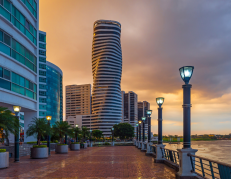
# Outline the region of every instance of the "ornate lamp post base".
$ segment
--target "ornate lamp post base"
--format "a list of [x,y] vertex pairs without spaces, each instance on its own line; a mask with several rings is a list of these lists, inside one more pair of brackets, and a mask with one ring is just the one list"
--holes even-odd
[[195,153],[199,150],[189,148],[187,149],[178,149],[179,155],[179,171],[180,172],[176,173],[176,178],[179,179],[183,179],[192,178],[197,175],[191,172],[192,168],[191,162],[190,160],[190,156],[188,156],[188,152],[189,153],[193,155],[195,155]]
[[154,145],[150,142],[146,144],[148,145],[147,146],[146,155],[152,155],[153,153],[151,150],[151,146]]

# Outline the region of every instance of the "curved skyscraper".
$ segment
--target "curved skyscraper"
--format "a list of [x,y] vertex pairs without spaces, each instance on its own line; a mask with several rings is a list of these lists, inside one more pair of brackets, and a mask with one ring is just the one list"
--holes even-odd
[[119,22],[107,20],[99,20],[94,23],[94,32],[92,48],[92,66],[93,80],[92,103],[92,110],[91,129],[98,129],[102,131],[104,135],[111,135],[111,129],[113,125],[121,122],[122,114],[121,108],[122,110],[121,87],[120,87],[122,68],[122,56],[120,38],[121,29],[121,25]]

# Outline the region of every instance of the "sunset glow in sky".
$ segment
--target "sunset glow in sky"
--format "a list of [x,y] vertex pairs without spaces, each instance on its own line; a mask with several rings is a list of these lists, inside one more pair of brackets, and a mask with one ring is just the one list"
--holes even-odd
[[[152,132],[157,134],[157,110],[156,97],[164,97],[163,112],[163,135],[174,134],[183,135],[183,93],[182,86],[184,83],[180,77],[179,68],[188,65],[194,66],[194,72],[190,82],[192,86],[192,134],[231,134],[231,25],[230,21],[231,17],[231,1],[207,0],[203,1],[199,0],[188,1],[180,0],[168,1],[170,0],[109,0],[64,0],[40,0],[40,25],[39,29],[43,31],[47,32],[47,60],[55,64],[61,68],[63,72],[63,86],[74,84],[92,84],[93,80],[91,68],[91,56],[93,32],[93,23],[98,19],[115,20],[121,23],[121,40],[123,63],[121,89],[126,92],[133,91],[138,94],[138,101],[150,101],[153,112],[152,117]],[[65,114],[65,97],[64,99],[64,116]]]

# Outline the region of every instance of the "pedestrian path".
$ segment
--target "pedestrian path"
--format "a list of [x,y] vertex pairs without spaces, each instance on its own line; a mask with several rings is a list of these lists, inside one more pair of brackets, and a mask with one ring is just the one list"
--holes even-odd
[[71,151],[67,154],[55,154],[53,151],[48,159],[30,159],[29,156],[21,157],[19,163],[15,163],[11,162],[10,167],[6,169],[0,170],[0,179],[3,177],[36,178],[81,178],[143,178],[166,179],[170,179],[175,178],[176,171],[163,164],[155,164],[152,156],[145,156],[145,153],[140,151],[136,147],[132,146],[116,146],[114,147],[95,147],[84,149],[79,150],[81,151]]

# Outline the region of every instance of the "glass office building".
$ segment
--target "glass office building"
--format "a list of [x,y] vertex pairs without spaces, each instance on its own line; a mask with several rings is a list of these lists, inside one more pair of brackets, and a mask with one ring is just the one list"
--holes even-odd
[[46,109],[46,115],[48,116],[52,116],[51,125],[52,125],[57,121],[63,121],[63,87],[62,83],[63,75],[61,69],[55,65],[47,61],[46,64],[46,80],[47,85],[46,92],[47,97],[46,100],[47,104]]

